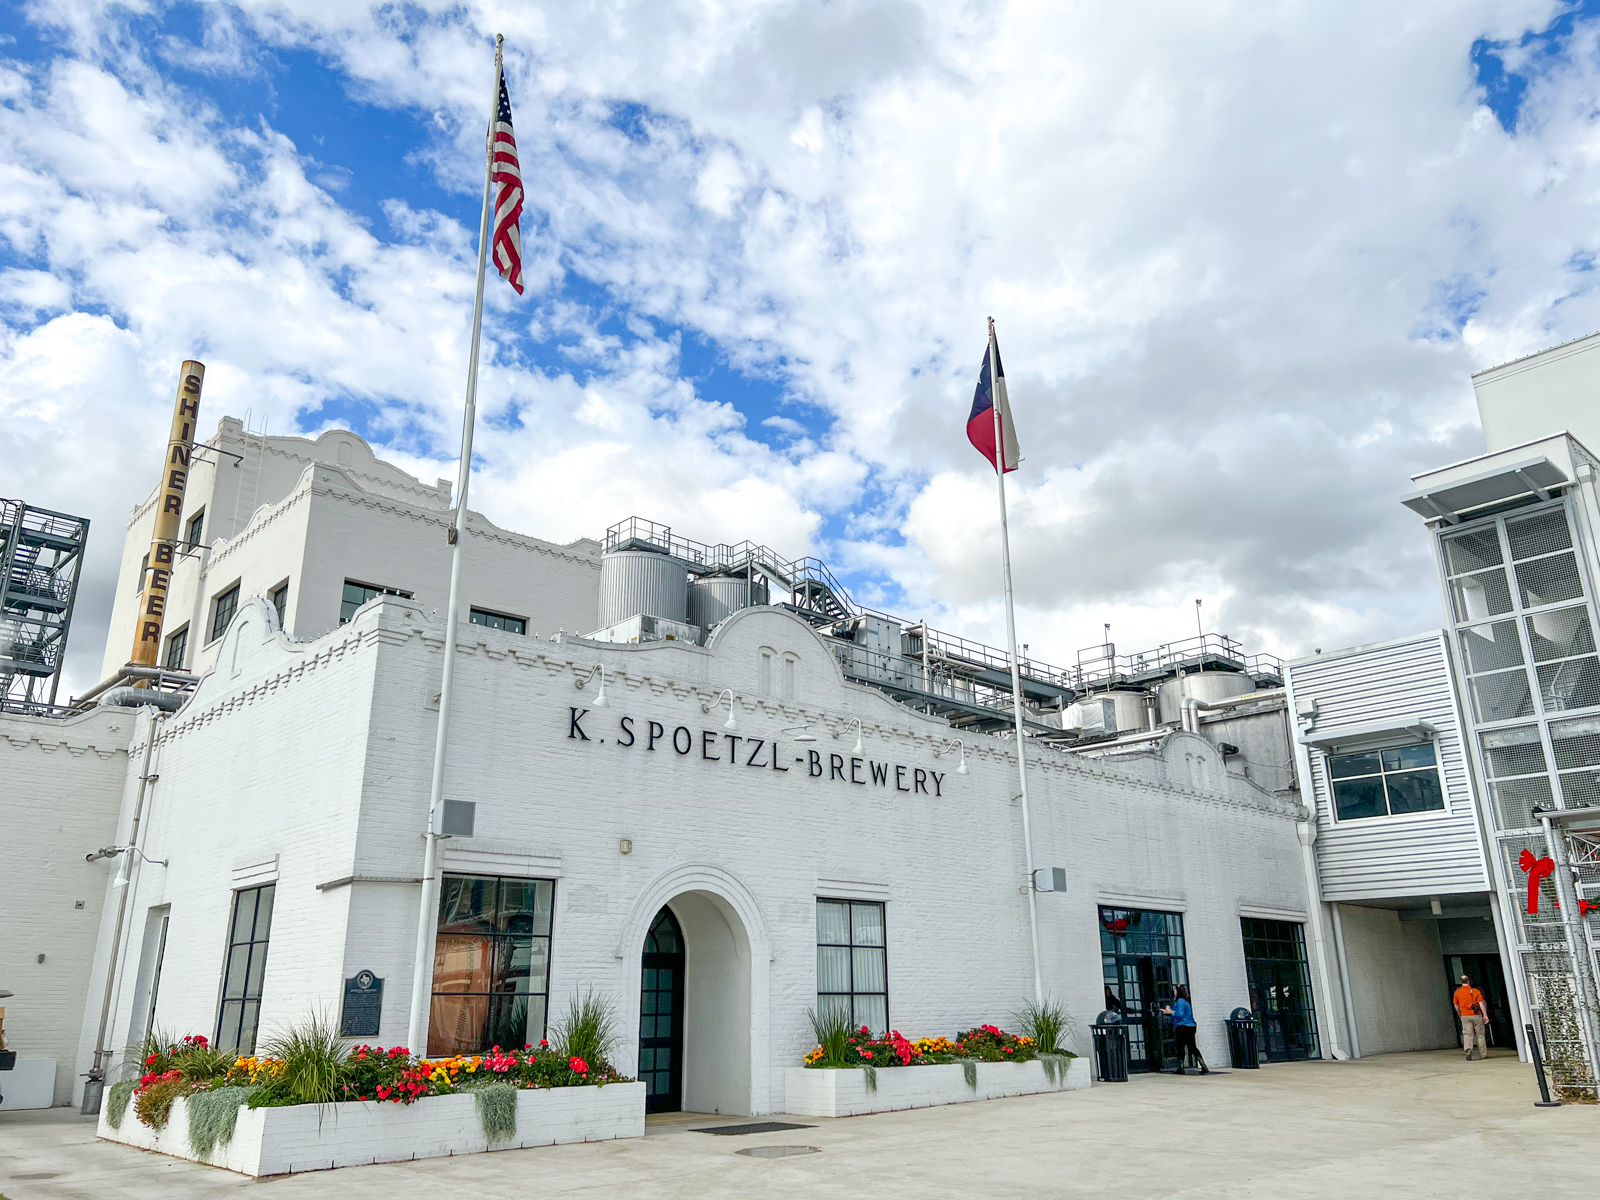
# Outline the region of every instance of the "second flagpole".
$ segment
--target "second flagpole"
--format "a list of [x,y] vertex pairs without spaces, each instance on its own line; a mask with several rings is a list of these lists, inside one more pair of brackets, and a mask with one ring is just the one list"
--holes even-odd
[[1041,972],[1030,814],[1025,754],[1024,712],[1016,638],[1013,589],[1004,476],[1006,472],[1006,444],[1001,414],[999,361],[993,317],[988,320],[989,379],[994,421],[996,466],[1002,538],[1002,557],[1008,644],[1011,666],[1016,746],[1027,877],[1027,890],[1035,997],[1035,1003],[1042,1006],[1044,1002]]
[[482,314],[493,199],[493,131],[498,110],[503,59],[503,35],[496,34],[494,78],[485,146],[486,165],[474,307],[454,519],[447,535],[452,551],[439,706],[424,852],[407,1046],[415,1053],[426,1055],[431,992],[438,877],[438,814],[441,806],[455,668],[463,548],[465,543],[480,350]]

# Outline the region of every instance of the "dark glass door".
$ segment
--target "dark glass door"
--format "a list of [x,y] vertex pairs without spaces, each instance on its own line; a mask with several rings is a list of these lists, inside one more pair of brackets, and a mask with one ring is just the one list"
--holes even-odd
[[1251,1007],[1258,1020],[1265,1056],[1269,1062],[1298,1061],[1320,1057],[1303,928],[1299,923],[1241,917],[1241,923]]
[[1122,1022],[1129,1028],[1129,1070],[1139,1072],[1175,1069],[1178,1064],[1175,1035],[1170,1020],[1161,1011],[1173,1003],[1176,987],[1187,982],[1185,946],[1181,914],[1150,911],[1100,908],[1104,978],[1109,1008],[1120,1008]]
[[[1490,1018],[1485,1034],[1489,1046],[1514,1047],[1516,1043],[1511,1021],[1506,986],[1498,954],[1482,955],[1454,955],[1444,956],[1449,990],[1453,994],[1460,985],[1460,975],[1465,974],[1472,980],[1472,985],[1482,991]],[[1459,1034],[1459,1014],[1457,1014],[1457,1026]]]
[[684,970],[685,958],[682,931],[670,910],[664,907],[658,914],[646,938],[642,960],[642,975],[639,1079],[647,1085],[646,1112],[674,1112],[682,1108],[682,1065]]

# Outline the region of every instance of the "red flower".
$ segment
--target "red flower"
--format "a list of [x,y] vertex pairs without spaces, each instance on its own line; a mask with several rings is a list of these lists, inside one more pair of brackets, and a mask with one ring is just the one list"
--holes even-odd
[[574,1056],[569,1059],[569,1067],[575,1072],[581,1074],[587,1073],[589,1069],[588,1064],[581,1058]]
[[861,1056],[866,1059],[873,1059],[873,1054],[871,1051],[863,1050],[861,1052]]
[[539,1046],[542,1049],[547,1049],[549,1044],[547,1039],[541,1039]]

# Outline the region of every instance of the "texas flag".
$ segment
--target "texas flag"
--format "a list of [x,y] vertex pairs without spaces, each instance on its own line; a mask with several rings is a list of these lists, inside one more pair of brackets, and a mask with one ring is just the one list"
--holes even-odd
[[[1021,456],[1007,394],[1006,382],[996,338],[991,329],[989,348],[985,356],[967,425],[967,435],[971,443],[999,470],[1009,472],[1017,469]],[[995,416],[997,407],[1002,435],[1001,457],[997,462]]]

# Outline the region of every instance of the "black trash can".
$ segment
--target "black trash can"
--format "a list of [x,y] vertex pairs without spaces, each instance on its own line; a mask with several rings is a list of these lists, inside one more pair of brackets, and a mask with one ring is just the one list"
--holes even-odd
[[1096,1067],[1096,1078],[1102,1082],[1128,1082],[1129,1052],[1128,1029],[1121,1023],[1119,1014],[1105,1010],[1091,1027]]
[[1226,1022],[1231,1066],[1235,1069],[1259,1069],[1259,1061],[1256,1020],[1249,1009],[1236,1008]]

